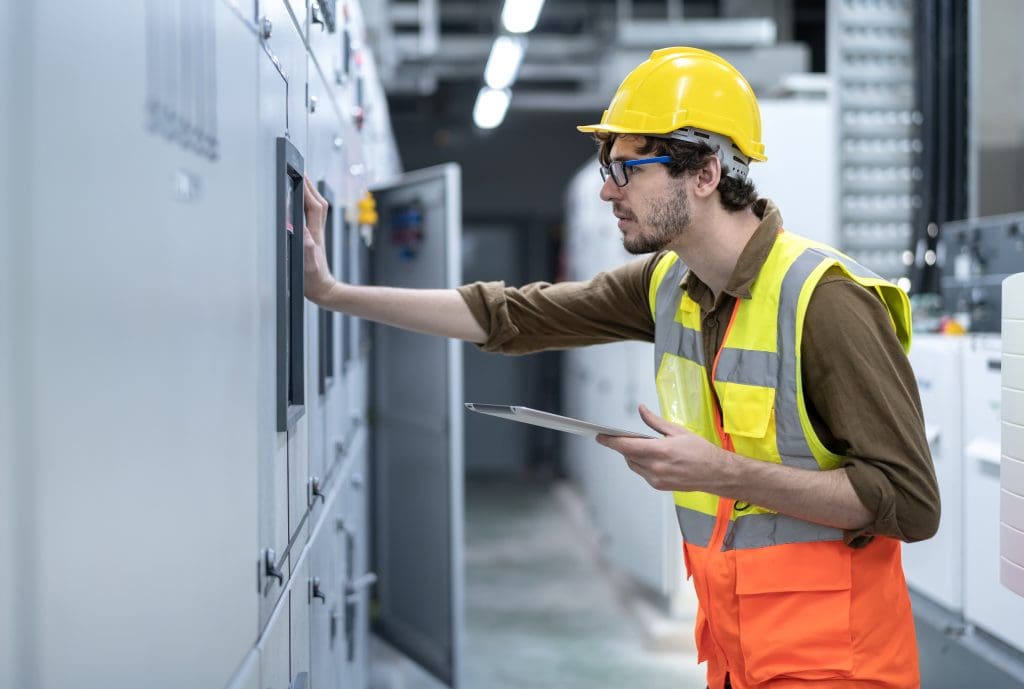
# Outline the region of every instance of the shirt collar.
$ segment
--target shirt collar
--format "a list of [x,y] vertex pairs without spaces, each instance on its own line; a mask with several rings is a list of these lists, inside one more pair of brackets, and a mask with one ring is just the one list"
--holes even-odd
[[[776,205],[768,199],[762,198],[755,202],[752,208],[761,221],[742,251],[722,293],[740,299],[751,299],[751,288],[774,245],[775,239],[782,228],[782,216]],[[716,306],[713,291],[689,269],[679,284],[704,311],[711,311]]]

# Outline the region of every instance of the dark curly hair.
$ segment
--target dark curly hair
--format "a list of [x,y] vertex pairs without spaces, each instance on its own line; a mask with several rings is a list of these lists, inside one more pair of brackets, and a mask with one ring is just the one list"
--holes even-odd
[[[666,164],[672,177],[677,177],[686,173],[693,174],[704,168],[710,159],[715,156],[715,151],[707,144],[697,144],[677,140],[639,135],[632,135],[644,140],[638,150],[638,154],[660,156],[666,155],[671,157],[672,161]],[[740,180],[723,174],[717,187],[722,205],[728,211],[742,211],[758,200],[757,192],[754,184],[750,179]],[[602,134],[595,136],[598,146],[598,157],[602,165],[608,165],[610,161],[610,152],[618,134]]]

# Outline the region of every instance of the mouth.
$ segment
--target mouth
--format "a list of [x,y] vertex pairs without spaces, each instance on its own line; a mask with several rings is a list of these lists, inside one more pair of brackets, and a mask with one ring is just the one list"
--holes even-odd
[[620,220],[635,220],[634,214],[619,203],[612,203],[612,212],[615,217]]

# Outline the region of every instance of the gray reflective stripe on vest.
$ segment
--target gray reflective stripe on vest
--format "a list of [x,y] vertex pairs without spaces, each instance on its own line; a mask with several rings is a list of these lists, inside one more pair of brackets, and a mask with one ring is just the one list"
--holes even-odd
[[834,528],[809,522],[782,514],[772,513],[770,514],[752,514],[738,517],[730,523],[723,542],[722,550],[731,550],[757,548],[783,544],[838,540],[843,538],[843,532]]
[[801,423],[797,401],[797,385],[798,367],[796,333],[797,308],[801,292],[807,279],[824,258],[818,251],[806,250],[794,261],[783,278],[779,300],[779,319],[777,329],[777,350],[780,360],[780,367],[776,393],[776,435],[778,450],[784,465],[807,469],[819,469],[818,463],[809,446]]
[[722,348],[718,356],[717,366],[715,370],[715,381],[738,383],[762,387],[775,388],[779,375],[779,356],[774,352],[728,348]]
[[833,258],[842,263],[851,274],[862,279],[874,279],[881,280],[882,278],[876,273],[847,256],[843,255],[837,251],[820,247],[816,247],[808,250],[817,252],[827,257]]
[[701,512],[676,505],[676,514],[683,540],[691,545],[703,547],[707,547],[714,529],[715,517]]
[[664,275],[656,293],[655,310],[655,375],[657,375],[663,357],[666,352],[684,358],[700,365],[704,365],[702,338],[700,332],[683,326],[674,319],[684,292],[678,287],[688,268],[678,258]]
[[[857,276],[861,272],[840,255],[810,247],[800,254],[783,277],[779,298],[776,353],[724,347],[720,352],[715,380],[776,388],[775,411],[777,449],[784,465],[811,470],[820,470],[803,430],[797,400],[798,363],[796,333],[797,308],[804,285],[822,261],[831,258],[841,262]],[[744,549],[790,543],[836,540],[843,538],[841,530],[774,513],[745,515],[729,523],[722,549]],[[656,374],[665,353],[673,353],[703,365],[701,333],[683,326],[674,320],[682,295],[677,287],[685,269],[677,273],[678,261],[667,273],[656,294]],[[696,547],[709,544],[716,520],[714,516],[676,505],[677,517],[684,540]]]

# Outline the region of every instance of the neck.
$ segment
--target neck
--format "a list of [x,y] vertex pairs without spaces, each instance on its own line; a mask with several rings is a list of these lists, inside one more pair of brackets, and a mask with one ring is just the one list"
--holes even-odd
[[729,212],[722,208],[716,199],[709,199],[705,204],[705,208],[694,208],[692,231],[685,233],[670,248],[675,251],[694,274],[711,289],[716,298],[725,288],[734,271],[740,255],[761,222],[751,208],[738,212]]

